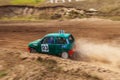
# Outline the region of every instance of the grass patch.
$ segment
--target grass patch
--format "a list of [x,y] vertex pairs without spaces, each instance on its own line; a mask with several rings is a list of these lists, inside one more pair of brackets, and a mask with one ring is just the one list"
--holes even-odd
[[42,2],[44,2],[44,0],[11,0],[11,4],[16,5],[24,5],[29,4],[33,5],[40,4]]
[[109,18],[112,20],[115,21],[120,21],[120,16],[114,16]]
[[101,16],[97,18],[108,19],[109,19],[113,21],[120,21],[120,16],[103,16],[105,17]]
[[118,8],[119,10],[119,7],[120,5],[112,4],[108,5],[105,5],[100,8],[101,11],[104,12],[108,13],[113,11],[114,13]]
[[2,70],[1,72],[0,70],[0,78],[1,78],[7,75],[6,71]]
[[0,18],[0,21],[42,21],[47,19],[38,19],[38,17],[34,16],[16,16],[12,17],[4,17]]

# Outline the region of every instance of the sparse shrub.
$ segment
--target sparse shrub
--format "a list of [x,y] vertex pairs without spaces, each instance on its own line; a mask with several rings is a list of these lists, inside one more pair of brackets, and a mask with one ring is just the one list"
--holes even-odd
[[66,16],[65,14],[66,18],[70,19],[79,18],[83,18],[87,16],[84,14],[80,14],[79,12],[72,10],[70,12],[66,13]]
[[45,12],[41,12],[43,13],[39,14],[38,19],[50,19],[50,14],[49,14]]
[[62,15],[60,14],[53,14],[51,17],[51,19],[58,19],[62,17]]
[[72,19],[79,17],[79,13],[73,10],[69,11],[71,12],[68,12],[67,18]]

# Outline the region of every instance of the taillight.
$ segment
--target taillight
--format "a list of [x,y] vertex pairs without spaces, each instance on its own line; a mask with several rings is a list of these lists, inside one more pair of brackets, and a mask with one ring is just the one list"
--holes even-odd
[[28,46],[28,50],[30,53],[30,48]]
[[69,50],[68,52],[70,56],[75,52],[73,50]]

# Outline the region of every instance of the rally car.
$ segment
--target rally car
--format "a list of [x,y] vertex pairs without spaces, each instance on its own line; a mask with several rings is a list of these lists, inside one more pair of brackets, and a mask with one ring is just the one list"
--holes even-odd
[[75,40],[73,36],[71,35],[73,34],[68,33],[64,33],[62,30],[61,32],[55,33],[51,33],[46,35],[42,38],[29,43],[28,48],[28,49],[30,52],[31,53],[35,53],[36,52],[49,54],[54,55],[61,56],[61,57],[66,59],[70,57],[74,54],[74,50],[73,50],[75,43],[74,45],[75,41]]

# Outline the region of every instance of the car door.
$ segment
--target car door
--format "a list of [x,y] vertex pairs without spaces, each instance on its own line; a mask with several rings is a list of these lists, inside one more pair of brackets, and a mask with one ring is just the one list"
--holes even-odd
[[64,49],[68,46],[66,46],[67,43],[66,38],[62,37],[56,37],[55,42],[55,46],[56,54],[59,55],[64,51],[66,50]]
[[46,53],[50,54],[54,53],[55,46],[54,45],[55,41],[54,37],[50,36],[52,37],[46,37],[42,39],[44,40],[42,40],[40,45],[41,51],[42,53]]

